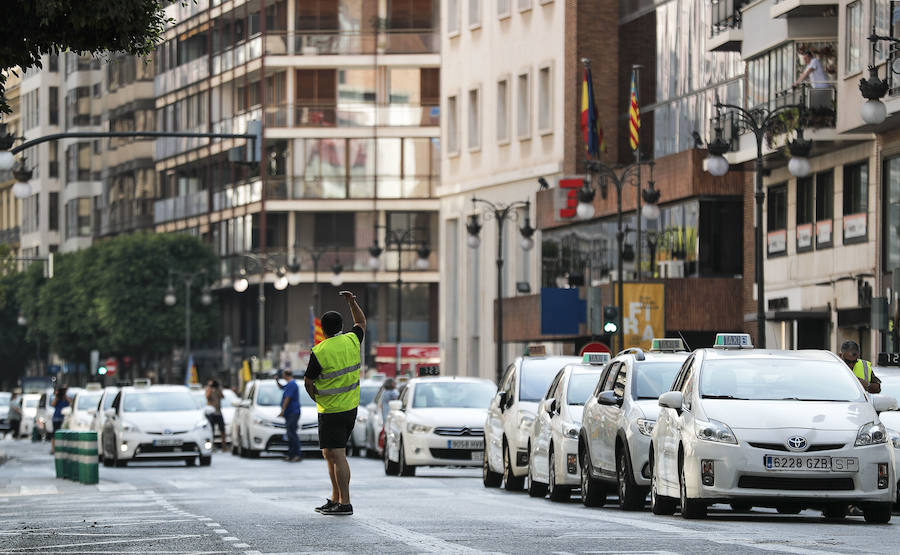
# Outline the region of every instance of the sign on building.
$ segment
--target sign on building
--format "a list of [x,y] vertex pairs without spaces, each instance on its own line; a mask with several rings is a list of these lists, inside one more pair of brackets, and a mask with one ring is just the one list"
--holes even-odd
[[637,346],[645,350],[650,349],[653,337],[665,337],[665,285],[661,283],[623,283],[623,290],[624,304],[621,316],[624,338],[624,344],[628,346]]

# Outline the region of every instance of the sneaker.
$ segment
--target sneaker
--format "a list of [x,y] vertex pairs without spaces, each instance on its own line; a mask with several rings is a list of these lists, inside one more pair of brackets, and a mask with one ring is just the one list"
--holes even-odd
[[288,460],[291,462],[302,462],[303,458],[299,456],[295,456]]
[[332,507],[323,509],[320,513],[324,515],[353,515],[353,509],[351,504],[343,504],[335,503]]
[[338,503],[336,503],[330,499],[326,499],[326,503],[321,506],[314,508],[315,512],[322,513],[324,510],[332,508],[334,506],[338,505]]

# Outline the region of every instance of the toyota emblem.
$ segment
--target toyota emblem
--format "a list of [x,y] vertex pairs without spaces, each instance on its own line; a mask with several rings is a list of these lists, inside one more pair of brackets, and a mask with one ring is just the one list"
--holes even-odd
[[163,432],[164,435],[172,435],[173,433],[171,429],[165,429]]
[[788,448],[793,451],[805,451],[808,446],[808,442],[806,438],[802,436],[793,436],[787,439],[787,444]]

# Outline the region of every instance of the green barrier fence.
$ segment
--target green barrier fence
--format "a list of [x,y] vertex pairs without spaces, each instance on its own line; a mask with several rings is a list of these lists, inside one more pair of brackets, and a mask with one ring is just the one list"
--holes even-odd
[[57,478],[67,479],[86,484],[96,484],[99,480],[99,471],[96,432],[88,431],[59,430],[55,432],[55,465]]

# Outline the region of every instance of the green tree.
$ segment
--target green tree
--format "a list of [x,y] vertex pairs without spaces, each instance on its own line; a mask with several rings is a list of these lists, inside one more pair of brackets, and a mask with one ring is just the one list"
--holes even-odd
[[[100,4],[75,0],[5,0],[4,5],[4,33],[0,34],[0,69],[25,68],[40,64],[41,53],[70,50],[98,55],[108,52],[122,52],[145,57],[153,52],[170,20],[165,17],[163,10],[173,0],[109,0]],[[10,113],[5,99],[6,74],[0,73],[0,111]]]
[[0,245],[0,259],[3,263],[0,272],[0,358],[3,362],[0,366],[0,389],[10,389],[24,373],[25,368],[28,358],[35,353],[35,344],[27,339],[27,328],[18,324],[18,317],[21,311],[17,298],[18,289],[24,279],[24,275],[10,270],[7,263],[12,261],[12,257],[5,245]]

